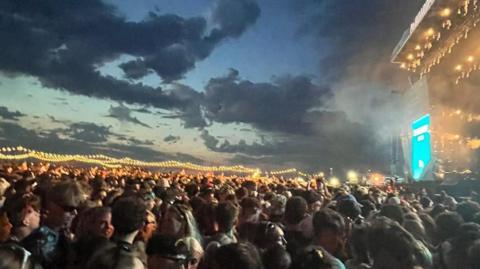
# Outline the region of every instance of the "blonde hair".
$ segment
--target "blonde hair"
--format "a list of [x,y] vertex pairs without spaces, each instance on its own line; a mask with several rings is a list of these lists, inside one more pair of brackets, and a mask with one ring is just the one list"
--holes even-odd
[[182,239],[181,240],[186,246],[189,252],[189,253],[193,254],[194,253],[198,254],[198,256],[203,257],[204,255],[204,250],[202,246],[198,240],[193,237],[189,236]]

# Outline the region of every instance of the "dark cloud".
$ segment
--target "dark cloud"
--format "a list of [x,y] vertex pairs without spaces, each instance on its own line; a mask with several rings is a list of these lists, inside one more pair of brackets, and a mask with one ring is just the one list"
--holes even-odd
[[19,117],[22,117],[26,115],[24,114],[19,111],[9,111],[8,107],[0,106],[0,118],[8,120],[18,120]]
[[222,0],[217,2],[212,18],[215,23],[219,26],[212,31],[212,37],[216,39],[222,38],[228,36],[239,37],[247,28],[247,27],[254,23],[260,15],[260,9],[256,2],[251,0]]
[[[170,14],[163,15],[151,13],[143,21],[137,22],[128,21],[117,13],[115,8],[99,0],[91,0],[78,5],[78,1],[70,0],[21,1],[7,0],[0,5],[0,21],[2,26],[0,52],[0,70],[11,75],[30,75],[38,78],[43,86],[83,95],[176,110],[188,114],[197,108],[190,108],[191,102],[184,103],[173,95],[163,92],[161,88],[155,88],[139,83],[132,83],[109,76],[102,76],[96,68],[125,54],[133,56],[137,59],[120,65],[128,77],[138,79],[152,70],[167,83],[182,78],[184,74],[195,67],[195,63],[208,57],[216,46],[225,39],[237,37],[256,21],[259,15],[258,5],[250,0],[239,0],[235,1],[219,0],[213,12],[215,26],[207,28],[207,20],[203,17],[184,18]],[[231,12],[235,12],[232,23],[225,21]]]
[[201,107],[202,107],[204,97],[202,93],[197,92],[191,88],[183,84],[177,83],[172,83],[168,92],[178,100],[185,104],[184,109],[172,115],[166,115],[162,118],[172,118],[170,119],[178,118],[182,120],[184,128],[202,128],[208,125],[204,118]]
[[54,123],[64,124],[68,124],[69,122],[70,121],[59,120],[53,116],[51,115],[47,115],[50,120]]
[[180,139],[180,137],[178,136],[169,135],[167,136],[162,140],[165,142],[173,144],[179,141]]
[[[214,122],[251,124],[261,141],[249,142],[242,139],[237,143],[232,143],[227,139],[220,139],[204,130],[199,134],[204,144],[209,150],[222,153],[238,154],[231,162],[243,160],[245,164],[256,163],[260,160],[267,166],[291,166],[309,170],[335,168],[353,167],[362,168],[369,167],[384,168],[388,159],[388,147],[378,138],[374,127],[377,122],[371,122],[352,120],[347,113],[339,110],[325,109],[326,105],[332,105],[333,101],[342,99],[326,87],[322,87],[312,82],[310,78],[302,76],[287,76],[276,78],[272,83],[256,83],[240,79],[237,70],[232,70],[227,76],[211,79],[206,86],[204,101],[206,118]],[[367,105],[363,109],[370,110],[374,105],[381,111],[390,104],[383,102],[384,95],[379,95],[381,100],[374,98],[363,101],[361,91],[354,97]],[[349,107],[337,105],[334,107],[351,110],[360,109],[353,99]]]
[[191,155],[182,153],[178,153],[175,155],[175,159],[178,159],[179,161],[195,163],[196,164],[210,165],[204,160],[200,159]]
[[218,78],[212,78],[206,86],[204,103],[206,108],[206,117],[211,120],[222,123],[240,122],[250,124],[262,130],[275,131],[279,131],[291,133],[307,133],[311,131],[311,124],[304,119],[311,109],[322,105],[322,100],[329,95],[329,90],[313,83],[310,78],[303,76],[286,76],[277,78],[271,83],[256,83],[246,80],[242,80],[237,70],[231,70],[227,76]]
[[97,143],[106,142],[112,134],[110,128],[102,125],[98,125],[94,123],[78,122],[79,123],[74,123],[70,125],[68,129],[65,130],[65,134],[66,134],[73,139],[85,142],[92,143]]
[[[150,146],[155,145],[154,141],[152,140],[142,140],[132,136],[128,136],[116,133],[112,134],[112,136],[113,137],[114,137],[118,140],[127,143],[128,145],[145,146]],[[131,133],[131,131],[126,132],[129,133]]]
[[131,61],[124,63],[120,64],[119,66],[124,72],[126,78],[137,80],[135,79],[140,79],[152,72],[152,71],[148,69],[144,61],[140,60],[133,60],[135,61]]
[[243,140],[234,145],[227,140],[221,141],[205,130],[200,134],[205,146],[212,151],[226,153],[237,153],[231,162],[264,167],[296,167],[313,172],[320,170],[326,171],[331,167],[338,169],[349,169],[353,168],[362,169],[382,169],[388,165],[388,151],[384,144],[379,142],[372,131],[365,126],[349,121],[345,114],[340,112],[316,112],[315,118],[318,119],[315,128],[315,134],[284,134],[270,135],[273,140],[269,142],[265,141],[249,143]]
[[200,136],[203,141],[204,145],[210,150],[217,152],[228,153],[242,153],[254,155],[261,155],[266,154],[264,150],[271,145],[262,145],[255,143],[248,145],[244,139],[240,140],[238,144],[231,144],[228,140],[224,139],[222,143],[217,137],[211,135],[207,130],[203,130]]
[[216,150],[219,140],[213,136],[209,134],[210,133],[206,130],[203,130],[201,133],[200,137],[203,139],[204,144],[207,148]]
[[133,145],[137,145],[150,146],[154,145],[154,141],[150,140],[142,140],[132,137],[131,137],[126,140],[128,141]]
[[109,113],[108,117],[111,117],[116,119],[122,122],[127,122],[139,125],[144,127],[151,128],[150,126],[142,122],[135,117],[134,118],[131,114],[131,110],[129,108],[122,104],[118,105],[120,106],[110,106]]

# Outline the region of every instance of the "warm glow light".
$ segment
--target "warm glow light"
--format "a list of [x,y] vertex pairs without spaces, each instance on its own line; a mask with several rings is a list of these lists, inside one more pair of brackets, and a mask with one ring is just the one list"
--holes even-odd
[[421,46],[417,44],[415,47],[415,51],[416,49],[417,51],[421,50]]
[[426,32],[427,37],[428,36],[430,36],[434,35],[435,32],[433,28],[429,28]]
[[339,179],[335,177],[333,177],[329,179],[329,185],[333,187],[339,187],[341,184]]
[[480,148],[480,139],[473,139],[469,141],[468,141],[467,145],[472,149],[475,149],[473,150]]
[[5,147],[0,149],[1,152],[12,152],[17,151],[28,152],[25,154],[4,154],[0,153],[0,160],[21,160],[31,158],[44,161],[53,162],[69,162],[73,161],[101,165],[105,167],[114,168],[122,167],[124,165],[132,165],[146,167],[173,168],[180,168],[192,170],[207,171],[226,171],[242,173],[253,173],[262,174],[260,169],[247,168],[242,166],[222,166],[218,167],[210,166],[211,167],[197,165],[190,163],[184,163],[177,161],[151,162],[129,159],[131,158],[116,158],[100,155],[70,155],[56,154],[44,152],[40,152],[32,150],[20,146],[15,148]]
[[440,14],[442,17],[449,17],[451,14],[451,10],[450,8],[446,8],[442,10]]
[[349,171],[347,174],[347,178],[349,182],[353,184],[357,184],[358,182],[358,176],[356,172],[354,171]]
[[473,56],[469,56],[467,59],[468,62],[473,62],[474,61],[474,57]]
[[456,71],[461,71],[462,70],[462,66],[461,65],[457,65],[455,68]]
[[409,54],[407,57],[408,60],[413,60],[414,59],[414,55],[413,54]]
[[383,185],[385,181],[385,177],[381,174],[377,173],[373,173],[371,174],[370,175],[370,183],[377,186]]
[[400,66],[400,68],[405,69],[406,68],[406,64],[404,63],[403,62]]

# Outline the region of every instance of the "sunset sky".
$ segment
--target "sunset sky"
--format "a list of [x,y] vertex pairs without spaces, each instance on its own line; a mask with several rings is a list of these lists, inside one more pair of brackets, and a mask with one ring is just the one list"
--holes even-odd
[[56,0],[29,1],[5,0],[0,5],[0,93],[0,145],[21,145],[41,150],[68,153],[91,153],[98,152],[147,160],[175,159],[206,164],[240,164],[270,168],[296,167],[313,172],[330,167],[340,169],[384,166],[388,159],[388,136],[382,124],[396,118],[391,108],[395,92],[406,87],[407,77],[389,62],[390,53],[422,4],[421,0],[395,0],[347,1],[325,0],[100,0]]

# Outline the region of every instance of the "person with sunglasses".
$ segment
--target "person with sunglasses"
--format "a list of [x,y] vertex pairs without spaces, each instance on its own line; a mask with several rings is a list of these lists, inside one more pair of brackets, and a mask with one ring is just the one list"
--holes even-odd
[[70,232],[70,229],[73,219],[77,216],[79,207],[85,202],[85,194],[83,189],[77,181],[65,181],[56,184],[47,192],[44,205],[44,209],[42,223],[49,228],[57,232]]
[[78,182],[71,180],[66,180],[55,184],[48,189],[46,193],[42,209],[41,226],[37,229],[29,236],[22,241],[22,245],[38,260],[39,260],[44,268],[66,268],[68,261],[68,257],[72,251],[71,246],[73,235],[71,228],[72,221],[77,215],[77,210],[85,200],[85,194],[82,188]]

